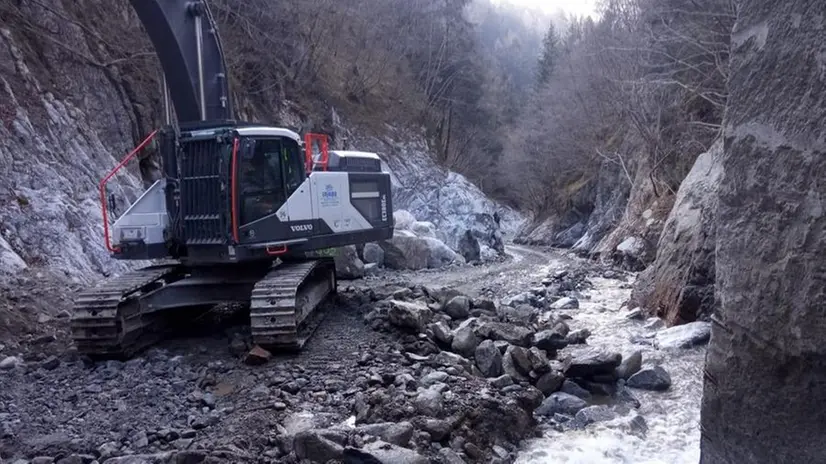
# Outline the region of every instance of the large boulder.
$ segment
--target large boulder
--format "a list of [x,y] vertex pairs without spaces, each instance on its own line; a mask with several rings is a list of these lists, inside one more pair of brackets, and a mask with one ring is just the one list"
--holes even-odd
[[440,268],[455,263],[463,263],[466,261],[462,257],[448,247],[445,243],[438,239],[430,237],[422,237],[428,248],[427,267],[430,268]]
[[701,418],[701,464],[821,462],[826,454],[826,441],[822,437],[826,415],[826,355],[824,311],[826,292],[826,197],[823,176],[826,171],[826,87],[823,0],[778,1],[774,0],[737,0],[737,20],[732,36],[728,106],[723,124],[725,144],[716,215],[716,287],[720,308],[715,317],[706,359]]
[[707,152],[700,155],[678,191],[674,205],[665,223],[657,248],[656,260],[640,274],[631,297],[631,305],[642,307],[665,319],[668,324],[679,324],[707,318],[714,308],[715,256],[715,211],[717,207],[717,188],[723,173],[723,144],[721,139]]
[[415,270],[419,270],[427,268],[430,257],[430,249],[427,242],[423,239],[416,236],[411,232],[402,231],[395,231],[393,238],[379,243],[384,252],[384,262],[385,266],[391,269],[404,270],[404,269]]
[[364,264],[359,257],[355,245],[349,245],[338,249],[334,259],[335,263],[336,271],[337,276],[342,279],[357,279],[365,276],[365,269]]

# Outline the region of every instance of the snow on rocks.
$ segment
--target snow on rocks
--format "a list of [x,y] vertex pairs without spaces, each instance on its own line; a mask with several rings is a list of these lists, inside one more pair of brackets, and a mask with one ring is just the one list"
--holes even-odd
[[394,235],[391,239],[374,244],[365,245],[362,252],[362,258],[369,262],[375,262],[391,269],[407,270],[436,269],[451,265],[460,265],[465,263],[465,259],[454,251],[439,238],[435,227],[431,222],[418,222],[412,214],[404,210],[396,210],[394,214],[395,226]]
[[[484,247],[501,251],[504,237],[513,236],[525,220],[524,216],[515,210],[491,200],[475,185],[462,175],[441,168],[434,162],[424,136],[398,130],[392,142],[367,138],[357,141],[358,146],[375,151],[382,159],[384,168],[391,173],[394,207],[408,211],[420,220],[432,223],[442,236],[438,237],[452,249],[457,250],[459,238],[469,229]],[[359,139],[358,134],[353,134],[354,140]]]

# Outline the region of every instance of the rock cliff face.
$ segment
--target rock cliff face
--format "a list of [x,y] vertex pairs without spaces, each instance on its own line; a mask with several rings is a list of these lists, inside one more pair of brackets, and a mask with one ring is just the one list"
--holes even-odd
[[739,16],[733,32],[729,105],[724,126],[725,150],[716,221],[717,244],[716,275],[720,306],[708,351],[702,410],[701,464],[791,462],[820,462],[826,454],[826,443],[822,438],[826,398],[826,323],[824,318],[826,245],[826,194],[823,178],[826,168],[826,18],[821,0],[782,2],[771,0],[739,0],[737,9]]
[[681,184],[672,209],[665,223],[658,243],[655,261],[638,276],[630,302],[632,306],[640,306],[665,319],[668,324],[678,324],[706,318],[711,314],[714,305],[715,253],[715,230],[714,215],[717,205],[717,186],[722,175],[723,144],[721,139],[707,152],[698,157],[691,171]]
[[515,235],[515,242],[523,244],[553,246],[573,249],[582,253],[588,253],[599,244],[602,239],[618,225],[623,216],[629,196],[630,184],[617,166],[606,161],[602,166],[597,177],[587,191],[583,192],[583,197],[592,197],[593,201],[587,200],[566,217],[554,215],[524,221]]
[[[109,69],[102,69],[83,62],[57,46],[46,46],[19,30],[13,30],[15,23],[0,28],[0,147],[0,277],[17,273],[31,267],[47,266],[51,271],[85,281],[96,275],[124,267],[109,260],[103,245],[101,214],[96,192],[97,182],[133,144],[133,140],[149,113],[145,108],[146,99],[134,93],[133,82]],[[65,15],[64,2],[58,1],[51,5],[52,13],[42,10],[30,11],[30,19],[35,25],[59,32],[65,45],[83,56],[95,56],[95,50],[87,44],[85,33],[79,26],[58,19],[57,14]],[[134,172],[120,179],[121,195],[134,199],[141,185]]]
[[[104,274],[123,270],[129,265],[111,260],[104,247],[102,220],[97,187],[98,181],[160,121],[160,102],[155,85],[135,74],[134,60],[152,60],[152,54],[118,61],[119,65],[104,65],[109,57],[101,56],[102,43],[115,40],[101,31],[122,36],[135,48],[149,48],[133,14],[123,5],[86,1],[57,0],[43,5],[33,2],[0,7],[0,16],[14,13],[13,21],[0,24],[0,141],[0,266],[0,279],[8,279],[21,272],[47,272],[86,284]],[[356,142],[353,148],[380,152],[394,175],[394,201],[397,209],[408,208],[420,220],[433,222],[448,244],[455,249],[462,234],[469,228],[489,242],[495,241],[498,228],[493,226],[493,212],[500,211],[504,232],[512,231],[520,219],[517,213],[494,204],[477,188],[461,176],[441,169],[431,160],[423,138],[400,130],[384,139],[374,137],[366,143]],[[134,200],[142,189],[137,162],[110,183],[115,198],[125,201]],[[99,31],[91,31],[76,20],[83,15],[102,15]],[[294,125],[305,123],[295,114],[282,114],[278,119]],[[152,62],[141,67],[159,72]],[[57,44],[49,34],[59,34],[61,44]]]

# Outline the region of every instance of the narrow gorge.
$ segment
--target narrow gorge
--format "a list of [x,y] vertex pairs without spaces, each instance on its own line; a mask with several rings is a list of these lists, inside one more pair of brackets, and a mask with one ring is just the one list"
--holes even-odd
[[[329,137],[331,150],[374,152],[391,178],[393,238],[334,248],[338,293],[322,306],[318,325],[299,352],[266,351],[253,342],[249,306],[219,305],[181,317],[158,342],[129,359],[94,360],[79,353],[68,329],[77,292],[151,262],[113,259],[105,246],[99,182],[147,135],[164,124],[161,72],[156,53],[128,0],[0,0],[0,464],[266,462],[291,463],[610,463],[727,464],[820,461],[826,453],[820,441],[822,280],[819,272],[824,256],[824,190],[817,176],[825,172],[826,17],[818,0],[786,4],[767,0],[608,0],[583,17],[521,3],[483,0],[350,0],[207,0],[223,41],[239,118]],[[111,181],[103,199],[116,217],[140,197],[158,160],[142,152]]]

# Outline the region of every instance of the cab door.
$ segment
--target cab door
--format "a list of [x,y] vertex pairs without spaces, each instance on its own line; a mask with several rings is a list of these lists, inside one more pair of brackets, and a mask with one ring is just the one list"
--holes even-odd
[[276,213],[286,203],[287,193],[285,186],[284,167],[282,160],[282,143],[280,138],[243,138],[240,142],[240,157],[236,171],[239,215],[240,242],[255,242],[277,240],[281,234],[272,223]]
[[282,162],[285,167],[284,172],[285,187],[288,196],[288,200],[284,208],[280,211],[278,216],[281,221],[290,222],[290,229],[291,235],[307,236],[315,232],[313,224],[316,214],[316,209],[313,199],[313,188],[309,181],[304,162],[303,154],[297,142],[291,139],[285,139],[282,148]]

